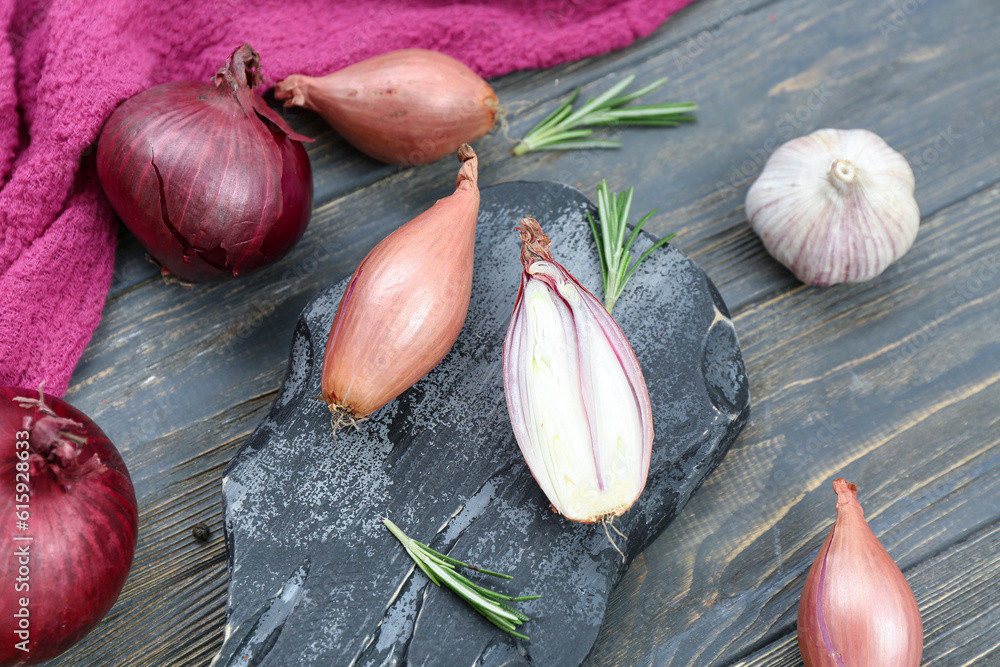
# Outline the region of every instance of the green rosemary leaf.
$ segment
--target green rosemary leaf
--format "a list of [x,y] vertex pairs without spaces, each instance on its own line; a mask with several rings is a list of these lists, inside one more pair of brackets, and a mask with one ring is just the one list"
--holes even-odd
[[626,239],[627,222],[631,213],[634,191],[631,187],[616,195],[611,193],[606,180],[602,180],[597,189],[597,205],[600,222],[599,229],[591,214],[587,214],[589,224],[598,249],[605,295],[605,308],[611,313],[619,297],[640,263],[646,259],[652,252],[674,238],[674,233],[657,241],[633,263],[632,247],[643,227],[656,212],[655,210],[645,215],[634,227]]
[[[635,108],[617,109],[607,112],[607,113],[617,120],[636,119],[641,119],[655,117],[671,116],[675,114],[665,112],[662,108],[656,107],[650,107],[640,108]],[[686,107],[684,110],[687,111]]]
[[424,559],[416,554],[413,549],[406,547],[407,552],[416,564],[435,585],[440,586],[441,584],[438,578],[433,573],[425,563]]
[[574,150],[600,148],[618,148],[622,146],[622,142],[615,140],[592,140],[588,141],[565,141],[558,144],[545,144],[537,148],[529,149],[532,150],[546,150],[550,149],[567,150]]
[[559,142],[571,139],[576,139],[589,136],[593,134],[593,130],[587,129],[582,129],[580,130],[573,130],[556,133],[545,137],[543,141],[550,142]]
[[581,93],[578,88],[569,99],[549,114],[520,140],[513,150],[515,156],[538,150],[564,150],[594,148],[614,148],[622,146],[621,142],[613,140],[598,140],[580,141],[580,137],[589,136],[593,130],[577,129],[590,126],[675,126],[682,122],[694,120],[693,116],[683,115],[698,109],[694,102],[640,105],[622,108],[626,104],[662,86],[667,79],[661,79],[628,94],[622,94],[633,82],[636,76],[630,75],[596,97],[588,100],[574,112],[571,107]]
[[536,128],[536,130],[544,129],[559,122],[571,113],[573,104],[579,95],[581,91],[578,87],[568,100],[547,116]]
[[492,623],[512,635],[527,640],[528,636],[516,631],[517,626],[529,620],[529,617],[506,602],[537,600],[540,596],[526,596],[514,597],[493,591],[477,584],[455,570],[456,567],[464,567],[488,575],[511,579],[510,575],[472,566],[437,551],[407,536],[389,518],[383,518],[384,525],[402,544],[408,554],[430,581],[439,586],[443,585],[451,590]]
[[611,100],[634,81],[635,76],[631,75],[603,93],[596,98],[591,99],[582,107],[567,118],[565,122],[570,124],[583,118],[589,113],[599,109],[604,108],[605,103]]
[[512,575],[496,572],[469,564],[458,560],[425,547],[430,551],[445,561],[454,565],[462,567],[476,571],[480,573],[505,579],[513,579]]
[[668,113],[672,114],[698,111],[698,105],[694,103],[685,102],[683,103],[670,103],[646,105],[637,105],[617,110],[615,112],[626,116],[638,111],[648,112],[649,111],[658,111],[664,114]]
[[607,280],[607,275],[606,262],[604,256],[604,251],[596,224],[590,212],[588,210],[586,214],[595,242],[598,251],[599,259],[602,275],[602,282],[606,284]]
[[665,84],[669,80],[665,77],[652,82],[636,91],[623,96],[618,97],[610,101],[608,106],[620,106],[645,95],[655,90]]
[[627,226],[627,222],[631,209],[633,197],[633,189],[631,188],[618,199],[618,222],[615,230],[617,238],[615,240],[615,246],[618,250],[619,258],[622,252],[622,246],[624,239]]
[[522,623],[530,621],[529,617],[519,610],[508,604],[502,601],[498,601],[497,604],[503,608],[517,617]]
[[496,572],[483,568],[470,565],[462,565],[465,567],[473,570],[480,573],[501,578],[509,580],[513,580],[513,576],[507,574]]
[[487,617],[493,624],[514,636],[526,640],[530,640],[529,637],[516,631],[514,628],[516,627],[514,624],[509,622],[504,619],[487,615]]
[[633,228],[633,230],[624,246],[624,251],[629,251],[638,235],[647,221],[658,212],[658,209],[654,209],[641,219]]
[[639,119],[624,121],[615,121],[602,124],[609,127],[625,126],[636,127],[678,127],[685,119],[678,117],[673,118],[655,119]]
[[518,621],[517,616],[500,607],[498,603],[483,596],[463,583],[452,570],[436,564],[431,567],[448,588],[457,594],[482,613],[488,611],[498,616],[507,618],[512,621]]
[[660,239],[644,252],[632,266],[625,278],[622,284],[624,285],[629,280],[639,264],[644,260],[655,250],[668,242],[674,238],[677,234],[671,234]]

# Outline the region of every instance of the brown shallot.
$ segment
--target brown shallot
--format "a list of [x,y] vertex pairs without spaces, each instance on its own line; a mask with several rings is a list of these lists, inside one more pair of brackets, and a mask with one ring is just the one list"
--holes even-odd
[[858,502],[856,485],[838,477],[833,483],[838,499],[835,523],[809,571],[798,609],[798,643],[806,667],[919,667],[923,642],[921,617],[914,595],[902,573],[866,522],[862,508]]
[[489,84],[461,62],[445,54],[423,49],[405,49],[390,52],[359,62],[322,77],[316,78],[294,73],[275,86],[275,97],[288,106],[301,106],[317,112],[350,143],[366,154],[384,162],[401,165],[417,165],[432,162],[454,152],[460,144],[477,141],[493,127],[498,109],[497,97]]
[[442,360],[457,339],[467,315],[471,293],[476,223],[479,209],[478,160],[472,148],[465,143],[457,152],[462,163],[454,192],[385,238],[365,257],[349,281],[335,317],[327,343],[322,372],[322,396],[333,413],[334,430],[369,415],[409,388]]

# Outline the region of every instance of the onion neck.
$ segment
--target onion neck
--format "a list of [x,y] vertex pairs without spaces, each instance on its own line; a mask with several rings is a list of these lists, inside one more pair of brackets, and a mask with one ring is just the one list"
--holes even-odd
[[542,230],[539,224],[534,218],[528,217],[521,220],[521,225],[515,228],[520,232],[522,244],[521,253],[521,259],[523,266],[527,268],[536,261],[553,259],[550,248],[551,240]]
[[259,53],[245,42],[231,54],[213,78],[219,97],[232,99],[243,111],[247,118],[260,121],[274,133],[274,128],[295,141],[310,141],[314,140],[296,132],[256,94],[252,91],[263,84]]
[[248,44],[244,43],[232,53],[214,76],[214,81],[221,94],[234,94],[241,89],[253,89],[258,87],[262,82],[259,53]]
[[863,516],[863,510],[857,499],[857,486],[853,483],[849,482],[842,478],[836,478],[833,483],[834,489],[838,496],[837,511],[845,510],[849,508],[858,512]]
[[457,151],[457,156],[462,165],[457,176],[456,185],[456,190],[461,189],[476,191],[478,190],[478,159],[476,154],[469,144],[462,144]]
[[44,402],[44,395],[40,389],[38,400],[19,396],[14,399],[23,408],[35,407],[32,417],[24,417],[24,430],[29,431],[29,463],[32,475],[41,476],[47,473],[68,492],[77,483],[104,473],[107,469],[96,453],[81,462],[82,446],[87,443],[86,426],[72,419],[57,416]]

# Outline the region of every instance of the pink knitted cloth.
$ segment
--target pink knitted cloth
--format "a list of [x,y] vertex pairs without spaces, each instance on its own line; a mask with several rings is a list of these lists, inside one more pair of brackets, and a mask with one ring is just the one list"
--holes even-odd
[[76,363],[97,326],[111,279],[116,234],[113,213],[97,181],[92,147],[105,120],[120,102],[153,85],[175,80],[208,80],[230,53],[245,40],[260,52],[265,75],[276,81],[296,72],[318,76],[388,50],[410,47],[433,48],[454,56],[487,78],[523,68],[541,68],[627,46],[637,38],[649,34],[670,15],[693,0],[419,0],[259,0],[250,3],[233,0],[0,0],[0,182],[0,384],[34,388],[44,379],[47,393],[64,395]]

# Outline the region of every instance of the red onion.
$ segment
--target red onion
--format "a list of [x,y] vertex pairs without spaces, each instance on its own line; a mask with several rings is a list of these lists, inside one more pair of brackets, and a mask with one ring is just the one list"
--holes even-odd
[[119,453],[98,426],[80,411],[60,399],[42,396],[38,391],[0,386],[0,544],[4,545],[0,560],[0,662],[1,666],[35,664],[64,652],[96,626],[116,601],[131,567],[137,539],[138,510],[132,483]]
[[294,132],[252,89],[261,84],[259,54],[246,43],[236,50],[214,77],[214,83],[176,82],[156,86],[127,100],[111,115],[103,130],[98,147],[98,173],[102,185],[117,213],[164,271],[188,282],[219,279],[268,266],[287,253],[304,233],[313,206],[310,160],[300,142],[311,140]]
[[322,396],[331,408],[335,430],[342,424],[352,424],[378,409],[406,390],[438,364],[455,343],[466,319],[471,295],[476,225],[480,200],[478,185],[478,160],[470,145],[461,146],[457,154],[462,163],[454,192],[382,240],[365,258],[350,279],[330,330],[322,371]]
[[461,62],[443,53],[421,49],[403,49],[382,54],[318,78],[294,74],[275,85],[275,97],[289,106],[295,105],[316,111],[349,142],[364,153],[384,162],[401,165],[426,164],[451,154],[462,144],[478,140],[492,128],[498,111],[497,96],[489,84]]
[[521,284],[505,341],[503,355],[503,377],[508,409],[515,438],[530,470],[555,510],[570,520],[583,523],[608,522],[631,507],[646,485],[654,435],[650,400],[641,367],[625,335],[603,305],[551,256],[550,241],[536,220],[527,217],[521,221]]

